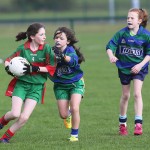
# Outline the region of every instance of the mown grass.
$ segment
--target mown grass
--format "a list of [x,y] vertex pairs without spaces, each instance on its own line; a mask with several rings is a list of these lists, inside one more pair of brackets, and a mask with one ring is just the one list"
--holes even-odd
[[[137,137],[133,136],[134,122],[134,111],[133,106],[134,102],[131,89],[131,100],[129,101],[128,116],[128,121],[129,135],[125,137],[118,136],[119,99],[121,94],[121,90],[119,80],[117,76],[117,70],[115,66],[109,63],[105,50],[105,46],[108,41],[116,31],[125,26],[125,24],[120,23],[114,24],[100,23],[102,24],[89,23],[76,24],[75,27],[76,35],[79,40],[78,46],[81,46],[81,51],[85,54],[86,62],[81,65],[84,71],[84,75],[86,86],[86,92],[80,108],[81,117],[81,121],[79,133],[79,142],[73,143],[69,143],[67,140],[71,131],[64,128],[63,122],[59,117],[55,98],[52,89],[52,83],[47,80],[47,88],[44,105],[38,105],[32,115],[27,124],[19,131],[16,134],[11,140],[11,144],[8,145],[0,144],[0,150],[42,150],[40,149],[47,150],[51,149],[54,150],[68,150],[72,149],[77,150],[102,150],[100,149],[109,150],[126,150],[124,149],[132,150],[140,149],[142,150],[149,149],[150,120],[149,115],[149,89],[150,77],[148,75],[144,83],[143,90],[144,109],[143,114],[144,121],[143,128],[144,134]],[[0,58],[4,58],[10,54],[22,42],[15,42],[15,35],[20,31],[25,31],[28,25],[6,25],[0,27],[1,36],[0,37]],[[1,63],[0,68],[0,96],[1,94],[0,103],[0,117],[11,108],[11,100],[7,97],[4,96],[5,90],[11,78],[4,72],[4,67]],[[47,39],[53,46],[53,33],[58,26],[68,26],[68,24],[50,24],[45,24],[47,29]],[[0,132],[0,136],[1,136],[13,122],[12,122]]]

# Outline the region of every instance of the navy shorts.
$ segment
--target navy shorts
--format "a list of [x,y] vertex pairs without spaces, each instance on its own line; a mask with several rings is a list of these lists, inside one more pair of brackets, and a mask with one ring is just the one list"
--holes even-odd
[[148,67],[146,67],[137,74],[125,74],[123,73],[119,70],[118,69],[118,73],[120,80],[120,81],[122,85],[126,85],[130,84],[131,80],[136,79],[140,79],[138,80],[144,81],[145,76],[148,74]]

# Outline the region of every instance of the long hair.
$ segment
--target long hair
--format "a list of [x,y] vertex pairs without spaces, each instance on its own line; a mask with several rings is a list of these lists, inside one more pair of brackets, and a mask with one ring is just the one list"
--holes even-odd
[[71,42],[67,45],[73,46],[73,47],[75,50],[77,54],[79,59],[78,58],[78,63],[81,64],[84,60],[85,62],[85,59],[83,55],[80,51],[80,48],[77,48],[75,45],[78,41],[75,36],[75,32],[72,30],[66,27],[59,27],[55,32],[53,38],[54,40],[56,36],[56,35],[62,33],[62,32],[66,34],[67,40]]
[[145,28],[146,28],[148,20],[148,11],[147,13],[146,9],[139,8],[141,9],[135,8],[133,8],[128,11],[130,12],[134,12],[138,13],[139,20],[140,19],[142,19],[142,21],[140,25],[144,27]]
[[24,40],[24,39],[28,38],[29,41],[33,41],[32,40],[30,37],[31,35],[35,36],[38,32],[40,28],[44,28],[46,27],[42,24],[38,23],[34,23],[32,24],[28,27],[26,32],[19,32],[17,36],[16,34],[16,41]]

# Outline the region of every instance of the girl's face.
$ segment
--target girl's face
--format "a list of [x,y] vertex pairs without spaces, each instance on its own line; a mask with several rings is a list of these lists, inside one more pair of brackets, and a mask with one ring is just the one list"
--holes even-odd
[[45,31],[45,29],[44,28],[40,28],[38,32],[35,36],[31,36],[31,39],[36,43],[39,45],[43,45],[46,38]]
[[68,39],[67,38],[65,33],[63,32],[56,34],[55,38],[54,39],[54,40],[56,47],[60,48],[61,51],[62,49],[62,51],[66,48],[69,43]]
[[128,27],[129,29],[133,29],[138,28],[142,20],[140,19],[139,18],[138,13],[136,12],[129,12],[127,17],[127,21]]

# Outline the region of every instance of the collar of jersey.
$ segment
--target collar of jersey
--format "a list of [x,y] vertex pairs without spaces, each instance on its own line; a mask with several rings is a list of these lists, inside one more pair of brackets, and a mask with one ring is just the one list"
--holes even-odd
[[[27,41],[27,43],[26,41],[24,45],[25,49],[30,49],[31,51],[30,46],[30,41]],[[44,46],[45,45],[39,45],[38,50],[43,50]]]

